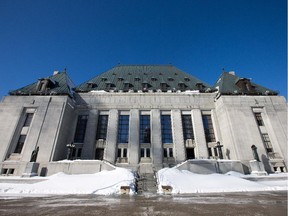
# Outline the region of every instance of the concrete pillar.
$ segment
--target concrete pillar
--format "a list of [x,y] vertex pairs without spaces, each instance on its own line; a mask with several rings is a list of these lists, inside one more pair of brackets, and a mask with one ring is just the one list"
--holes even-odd
[[115,163],[116,153],[117,141],[118,123],[118,110],[116,109],[111,109],[109,112],[108,126],[107,131],[106,146],[104,154],[104,160],[106,160],[112,163]]
[[129,164],[138,164],[139,162],[139,110],[135,109],[131,109],[130,111],[129,130],[129,134],[128,153],[129,151],[128,160]]
[[151,142],[152,156],[152,160],[153,164],[162,164],[163,158],[163,152],[161,134],[161,122],[160,118],[161,114],[160,115],[160,110],[156,109],[152,109],[151,112]]
[[202,115],[200,109],[193,109],[192,112],[192,121],[194,132],[196,147],[196,158],[202,159],[200,158],[205,158],[205,159],[209,157],[208,154],[208,150],[206,141],[205,136],[204,128],[203,126]]
[[98,110],[94,109],[90,110],[86,128],[85,138],[83,147],[82,151],[82,155],[81,158],[84,159],[94,159],[95,149],[95,143],[96,131],[98,119]]
[[185,160],[186,159],[185,148],[183,133],[181,117],[181,111],[178,109],[176,109],[171,111],[171,120],[173,137],[174,149],[175,150],[174,155],[177,164]]

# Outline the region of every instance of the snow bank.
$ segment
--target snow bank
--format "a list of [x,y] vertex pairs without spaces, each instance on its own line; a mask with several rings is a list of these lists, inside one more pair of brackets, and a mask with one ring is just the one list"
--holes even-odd
[[234,172],[230,172],[226,175],[220,174],[210,174],[208,175],[196,174],[186,170],[180,170],[173,168],[165,168],[158,171],[158,192],[162,194],[162,186],[172,186],[172,194],[185,193],[208,193],[231,192],[261,191],[287,190],[287,180],[279,181],[269,181],[269,183],[263,181],[259,182],[255,182],[243,179],[241,174]]
[[20,184],[0,183],[0,194],[99,194],[103,195],[118,194],[121,186],[130,186],[130,194],[136,193],[135,192],[134,176],[132,172],[126,169],[122,168],[117,168],[112,171],[103,171],[98,173],[92,174],[69,175],[62,173],[58,173],[54,175],[47,177],[45,181],[40,182],[32,184]]

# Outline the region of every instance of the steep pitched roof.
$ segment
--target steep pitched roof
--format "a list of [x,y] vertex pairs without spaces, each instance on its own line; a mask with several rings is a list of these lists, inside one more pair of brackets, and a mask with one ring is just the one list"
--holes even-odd
[[72,81],[68,76],[66,72],[65,71],[63,72],[58,72],[46,78],[42,78],[38,79],[38,81],[21,88],[9,92],[10,95],[68,95],[72,97],[73,97],[73,89],[75,86]]
[[118,65],[107,71],[77,86],[76,89],[77,92],[88,92],[92,90],[103,90],[107,91],[111,90],[122,91],[150,91],[167,91],[169,90],[174,91],[179,90],[183,91],[188,90],[200,90],[201,92],[210,91],[212,86],[182,71],[171,65]]
[[217,82],[215,83],[214,88],[218,89],[220,94],[229,95],[233,94],[234,95],[242,94],[251,95],[277,95],[277,92],[264,87],[254,83],[250,81],[250,79],[245,78],[241,78],[232,73],[223,72]]

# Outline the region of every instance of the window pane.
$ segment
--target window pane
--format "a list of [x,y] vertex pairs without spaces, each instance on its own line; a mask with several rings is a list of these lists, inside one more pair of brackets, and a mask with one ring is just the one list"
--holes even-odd
[[258,126],[264,126],[264,123],[262,118],[261,113],[255,113],[255,116]]
[[27,113],[26,116],[25,122],[24,123],[24,127],[29,127],[32,121],[34,113]]
[[211,115],[202,115],[202,117],[204,129],[205,134],[206,142],[214,142],[216,141],[214,132],[213,125],[211,117]]
[[26,139],[26,135],[20,135],[20,136],[17,143],[14,153],[19,153],[20,154],[24,145]]
[[140,118],[140,143],[150,143],[151,138],[150,119],[150,115],[141,115]]
[[184,140],[190,139],[194,140],[194,135],[193,131],[192,120],[191,115],[182,115],[182,125]]
[[119,116],[118,133],[118,143],[128,143],[129,135],[129,115],[121,115]]
[[76,125],[76,130],[74,138],[74,142],[77,143],[83,143],[84,141],[85,136],[86,128],[88,117],[88,115],[79,115],[78,118],[77,127]]
[[108,115],[99,115],[99,117],[97,127],[96,140],[97,140],[101,139],[106,140],[107,133],[108,119]]
[[171,124],[171,120],[170,115],[161,115],[161,127],[162,139],[162,143],[173,143],[172,134]]

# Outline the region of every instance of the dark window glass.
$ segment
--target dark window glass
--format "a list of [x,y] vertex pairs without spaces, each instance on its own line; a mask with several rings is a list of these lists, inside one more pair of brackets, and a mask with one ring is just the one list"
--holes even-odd
[[194,148],[186,148],[186,151],[187,159],[195,159],[195,155]]
[[264,123],[262,118],[261,113],[255,113],[255,116],[258,126],[264,126]]
[[96,140],[97,140],[101,139],[106,140],[107,133],[108,119],[108,115],[99,115],[99,117],[97,127]]
[[124,148],[123,151],[123,157],[126,158],[127,158],[127,148]]
[[202,117],[204,129],[205,134],[206,142],[214,142],[216,141],[214,132],[213,125],[211,117],[211,115],[202,115]]
[[118,134],[118,143],[128,143],[129,135],[129,115],[120,115],[119,117]]
[[34,113],[26,113],[26,118],[23,126],[25,127],[29,127],[31,124],[33,117]]
[[182,124],[183,132],[184,140],[190,139],[194,140],[194,136],[192,122],[191,115],[182,115]]
[[165,147],[163,150],[163,157],[166,158],[167,158],[167,149]]
[[78,119],[75,135],[74,138],[74,142],[77,143],[83,143],[84,141],[85,136],[86,128],[88,117],[88,115],[80,115],[79,114]]
[[24,145],[26,139],[26,135],[20,135],[20,136],[17,143],[14,153],[19,153],[20,154]]
[[170,115],[161,115],[161,127],[162,139],[162,143],[173,143],[172,134],[171,123],[171,119]]
[[145,149],[143,148],[141,148],[141,157],[144,157],[144,153]]
[[77,158],[80,158],[82,153],[82,148],[79,148],[77,154]]
[[121,157],[121,148],[118,148],[118,156],[116,157]]
[[150,157],[150,148],[146,148],[146,157]]
[[140,118],[140,143],[151,143],[150,138],[151,138],[150,123],[150,115],[141,115]]
[[268,153],[271,152],[273,152],[273,148],[269,137],[267,133],[263,133],[262,135],[265,146]]

